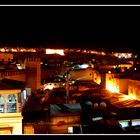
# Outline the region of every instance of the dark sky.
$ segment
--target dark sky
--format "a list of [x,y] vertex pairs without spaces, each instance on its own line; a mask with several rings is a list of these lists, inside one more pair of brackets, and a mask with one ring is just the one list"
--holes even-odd
[[140,11],[140,7],[120,7],[122,6],[114,7],[115,6],[110,7],[104,6],[105,7],[100,6],[100,7],[96,6],[90,7],[86,6],[82,7],[76,7],[72,6],[68,7],[47,7],[49,6],[43,7],[1,7],[0,11],[1,15],[0,26],[0,43],[5,45],[6,44],[12,44],[30,46],[28,47],[37,46],[35,47],[42,46],[49,47],[49,46],[53,47],[78,48],[88,48],[108,50],[124,50],[128,51],[131,50],[140,51],[140,24],[139,19]]

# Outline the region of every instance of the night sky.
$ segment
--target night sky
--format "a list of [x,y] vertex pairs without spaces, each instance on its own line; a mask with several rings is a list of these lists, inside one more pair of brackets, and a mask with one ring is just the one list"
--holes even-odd
[[23,45],[30,47],[36,47],[41,46],[45,47],[62,48],[89,48],[101,50],[106,50],[115,51],[113,50],[122,51],[136,51],[136,52],[140,51],[140,24],[139,20],[140,16],[140,7],[106,7],[99,7],[95,6],[91,7],[86,6],[84,7],[1,7],[0,11],[1,15],[0,26],[0,42],[1,46],[6,44],[22,46]]

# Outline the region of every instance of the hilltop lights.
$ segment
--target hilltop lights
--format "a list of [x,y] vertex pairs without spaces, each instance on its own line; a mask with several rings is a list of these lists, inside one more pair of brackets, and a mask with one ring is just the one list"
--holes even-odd
[[119,59],[123,58],[127,59],[128,58],[132,58],[132,53],[112,53],[112,55],[119,58]]
[[55,54],[64,55],[64,50],[62,49],[46,49],[46,54]]

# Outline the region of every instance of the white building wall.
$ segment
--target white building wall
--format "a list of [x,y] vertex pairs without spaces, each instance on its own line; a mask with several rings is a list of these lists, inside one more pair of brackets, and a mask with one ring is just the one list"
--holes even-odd
[[21,113],[0,113],[0,128],[6,127],[9,128],[7,127],[12,127],[12,134],[20,134],[18,135],[22,134],[22,117]]

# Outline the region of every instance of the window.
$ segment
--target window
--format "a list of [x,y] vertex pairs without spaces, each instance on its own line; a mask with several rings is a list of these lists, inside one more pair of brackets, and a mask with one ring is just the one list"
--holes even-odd
[[7,112],[16,112],[16,98],[15,94],[10,94],[9,96],[8,94],[7,105]]
[[0,112],[4,112],[4,105],[5,101],[4,103],[4,98],[1,94],[0,96]]

